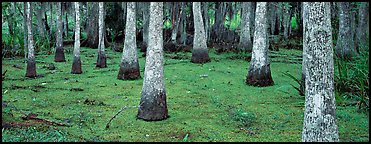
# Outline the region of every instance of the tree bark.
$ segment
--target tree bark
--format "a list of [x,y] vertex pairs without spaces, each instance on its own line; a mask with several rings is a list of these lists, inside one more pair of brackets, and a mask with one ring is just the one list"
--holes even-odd
[[36,62],[34,52],[34,48],[33,43],[34,45],[32,30],[32,7],[31,2],[27,2],[27,20],[28,38],[28,59],[27,64],[26,77],[35,78],[36,76]]
[[330,2],[304,2],[303,6],[304,10],[303,19],[304,26],[303,49],[303,56],[305,76],[305,100],[304,125],[302,135],[302,142],[333,142],[339,141],[339,137],[336,122],[336,117],[335,110],[336,110],[334,90],[334,67],[333,58],[332,39]]
[[102,68],[106,68],[107,67],[106,62],[105,45],[104,46],[105,38],[105,31],[104,14],[104,2],[99,2],[99,25],[98,23],[99,31],[99,36],[98,51],[98,55],[97,60],[96,67]]
[[140,77],[140,72],[137,53],[136,36],[136,22],[135,3],[133,2],[128,2],[127,5],[127,14],[125,32],[126,37],[125,38],[124,46],[118,76],[117,78],[121,80],[132,80],[139,79]]
[[252,10],[252,3],[250,2],[242,2],[242,17],[241,22],[242,26],[242,30],[240,38],[239,47],[240,47],[240,51],[245,52],[250,52],[252,51],[252,47],[251,34],[250,30],[251,28],[251,22],[250,18]]
[[255,26],[254,38],[253,45],[252,56],[249,69],[248,74],[246,78],[246,84],[256,86],[269,86],[274,84],[274,83],[271,76],[270,66],[268,54],[268,46],[267,23],[267,3],[265,2],[258,2],[256,7]]
[[351,35],[350,6],[350,2],[340,2],[338,3],[339,11],[339,32],[336,46],[335,51],[336,56],[345,59],[352,59],[352,58],[354,54],[354,46],[353,35]]
[[201,3],[199,2],[193,2],[193,6],[194,22],[194,27],[195,27],[193,43],[192,58],[191,62],[196,63],[203,63],[210,62],[210,59],[208,54],[208,50],[206,42],[206,38],[203,21],[201,11]]
[[138,110],[137,118],[142,119],[146,121],[163,120],[168,118],[168,110],[166,100],[166,95],[164,77],[164,71],[163,66],[164,62],[163,53],[163,7],[163,2],[150,2],[149,33],[148,46],[145,66],[144,79],[140,102]]
[[[176,14],[174,14],[176,18],[176,20],[173,25],[173,31],[172,29],[171,39],[172,43],[176,44],[174,43],[176,43],[176,38],[178,34],[178,29],[180,21],[180,13],[178,17],[178,11],[176,11]],[[175,7],[178,7],[178,2],[177,4],[176,2],[177,6]],[[182,8],[180,11],[183,12]]]
[[74,55],[72,67],[71,73],[74,74],[81,74],[82,72],[81,67],[80,50],[80,17],[79,6],[79,2],[74,2],[75,6],[75,36],[74,51]]
[[43,7],[42,2],[37,2],[37,3],[40,8],[36,8],[37,10],[36,9],[37,13],[37,17],[36,15],[37,18],[39,35],[42,39],[43,41],[45,38],[45,26],[43,20],[44,19],[43,16],[42,8],[40,7]]
[[206,41],[207,43],[210,35],[209,30],[209,17],[208,12],[209,6],[209,2],[203,2],[203,8],[202,6],[203,10],[203,16],[205,24],[205,31]]
[[24,2],[24,10],[23,21],[24,39],[23,38],[24,42],[24,57],[26,60],[27,56],[28,40],[28,29],[27,24],[28,26],[27,21],[27,4],[28,3]]
[[62,11],[61,13],[62,2],[57,2],[57,27],[56,44],[56,50],[55,57],[54,61],[57,62],[65,62],[65,58],[63,44],[63,38],[62,34],[63,34],[62,28],[63,30],[62,19]]
[[87,20],[87,25],[88,25],[86,29],[87,37],[87,41],[86,46],[92,48],[98,48],[99,43],[98,24],[98,10],[97,3],[95,2],[93,2],[91,7],[90,10],[89,16]]
[[365,50],[366,48],[365,46],[367,42],[367,32],[369,32],[369,3],[367,2],[360,2],[360,4],[358,8],[359,19],[358,19],[357,36],[356,34],[357,40],[356,38],[357,42],[356,42],[358,45],[358,51]]

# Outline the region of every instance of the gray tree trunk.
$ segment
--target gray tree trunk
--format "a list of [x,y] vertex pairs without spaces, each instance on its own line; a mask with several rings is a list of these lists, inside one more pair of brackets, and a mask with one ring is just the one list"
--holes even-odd
[[336,110],[334,90],[334,66],[333,59],[332,38],[331,21],[330,2],[304,2],[303,6],[304,10],[303,21],[304,26],[303,49],[303,56],[305,76],[305,100],[304,125],[302,135],[302,142],[330,142],[339,141],[339,137],[336,122],[336,117],[335,110]]
[[81,74],[82,72],[81,67],[80,50],[80,17],[79,6],[79,2],[74,2],[75,6],[75,36],[74,51],[74,55],[72,67],[71,73],[74,74]]
[[98,51],[98,55],[97,60],[96,67],[102,68],[106,68],[107,67],[106,62],[105,45],[104,46],[105,38],[105,31],[104,14],[104,2],[99,2],[99,22],[98,20],[99,34]]
[[62,6],[62,2],[57,2],[57,26],[56,43],[56,50],[55,57],[54,61],[57,62],[65,62],[65,58],[63,44],[63,40],[62,36],[63,32],[62,33],[63,28],[62,21],[62,11],[61,13]]
[[268,28],[267,21],[267,3],[265,2],[257,2],[256,10],[255,15],[256,13],[255,20],[255,28],[253,45],[252,56],[249,69],[248,74],[246,78],[246,84],[256,86],[269,86],[274,84],[274,83],[271,76],[270,66],[268,54],[268,37],[267,32],[268,34],[267,26]]
[[143,6],[143,44],[146,49],[148,45],[148,34],[149,18],[149,3],[147,2],[145,2]]
[[36,76],[36,62],[34,52],[34,48],[33,43],[34,45],[32,30],[32,7],[31,2],[27,2],[27,20],[28,38],[28,59],[27,64],[26,77],[35,78]]
[[344,59],[352,59],[352,58],[354,54],[354,48],[353,35],[351,35],[350,6],[350,2],[340,2],[338,3],[339,11],[339,32],[336,46],[335,51],[336,56],[337,56]]
[[[174,15],[176,16],[176,21],[174,22],[173,31],[172,29],[171,39],[172,43],[176,43],[176,39],[178,32],[179,25],[180,21],[180,13],[179,16],[178,15],[178,11],[176,11]],[[180,11],[181,14],[183,11],[184,10],[180,9],[181,13]]]
[[206,42],[206,38],[203,21],[201,11],[201,3],[199,2],[193,2],[193,6],[194,24],[194,36],[193,43],[192,58],[191,62],[196,63],[203,63],[210,62],[210,59],[208,54],[208,50]]
[[290,9],[287,5],[288,3],[286,2],[283,7],[283,17],[284,31],[284,35],[285,41],[287,41],[289,37],[289,34],[290,24],[291,26],[290,21],[291,20],[290,13]]
[[150,2],[150,12],[148,46],[145,66],[144,79],[140,103],[138,110],[137,118],[149,121],[152,120],[163,120],[168,118],[168,110],[166,100],[166,95],[164,77],[164,71],[163,64],[164,66],[163,49],[163,2]]
[[125,40],[124,45],[120,67],[118,75],[118,79],[123,80],[130,80],[139,79],[140,77],[140,72],[137,53],[136,36],[136,19],[135,6],[135,2],[128,2],[127,5],[127,15],[125,31]]
[[207,43],[210,34],[209,33],[209,18],[208,11],[209,3],[207,2],[203,2],[203,16],[205,24],[205,31],[206,41]]
[[276,10],[277,10],[276,6],[277,2],[270,2],[270,10],[269,10],[271,15],[270,16],[270,23],[271,29],[270,27],[271,33],[271,35],[274,35],[276,20],[276,13],[277,15]]
[[365,46],[367,42],[367,37],[366,35],[368,31],[369,33],[369,2],[360,2],[360,4],[358,8],[359,19],[358,19],[357,36],[356,34],[357,39],[358,49],[359,51],[366,48]]
[[181,9],[184,9],[184,11],[181,15],[181,23],[180,27],[182,28],[180,28],[182,32],[181,35],[180,39],[180,43],[184,46],[186,45],[186,39],[187,35],[186,30],[186,20],[187,18],[185,10],[186,8],[186,2],[182,2]]
[[39,2],[37,3],[40,8],[36,8],[37,10],[37,18],[39,35],[42,39],[43,41],[45,38],[45,26],[43,21],[44,17],[43,19],[44,14],[42,10],[43,4],[42,6],[42,2]]
[[252,50],[251,31],[250,33],[251,26],[250,22],[251,22],[250,18],[252,10],[252,3],[250,2],[242,2],[242,20],[241,18],[242,30],[240,36],[240,41],[239,43],[240,51],[247,52],[251,52]]
[[24,39],[23,38],[24,42],[24,57],[26,60],[27,56],[28,40],[28,34],[27,19],[27,4],[28,3],[24,2],[24,10],[23,21]]

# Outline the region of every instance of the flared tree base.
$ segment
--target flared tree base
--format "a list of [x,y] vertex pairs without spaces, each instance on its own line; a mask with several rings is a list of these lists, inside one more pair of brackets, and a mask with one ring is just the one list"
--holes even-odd
[[24,76],[31,78],[35,78],[36,76],[36,63],[35,59],[28,59],[27,64],[26,75]]
[[65,58],[64,51],[63,47],[57,47],[56,49],[55,60],[53,61],[58,62],[65,62],[66,61]]
[[270,68],[270,64],[266,65],[265,65],[260,68],[256,69],[250,68],[248,74],[246,78],[246,84],[254,86],[261,86],[261,87],[274,85],[274,81],[272,80]]
[[81,66],[81,61],[79,57],[74,57],[72,67],[71,73],[74,74],[81,74],[82,73]]
[[207,50],[202,50],[198,49],[200,50],[193,50],[192,53],[192,57],[191,62],[194,63],[206,63],[211,61],[209,57],[208,52]]
[[[142,119],[146,121],[158,121],[167,119],[169,117],[168,115],[168,111],[166,101],[166,93],[164,92],[152,91],[152,93],[144,94],[142,92],[142,95],[140,103],[141,104],[139,107],[137,117],[138,119]],[[155,98],[157,99],[152,99]]]
[[135,67],[129,68],[120,66],[119,72],[117,78],[120,80],[135,80],[140,78],[140,72],[139,67]]
[[99,52],[98,55],[96,66],[97,67],[102,68],[106,68],[107,67],[106,62],[106,56],[104,52]]

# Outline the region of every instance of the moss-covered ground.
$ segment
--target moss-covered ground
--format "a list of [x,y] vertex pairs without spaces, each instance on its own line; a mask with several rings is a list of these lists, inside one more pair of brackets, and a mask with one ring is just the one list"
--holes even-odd
[[[8,70],[2,83],[2,101],[22,111],[36,113],[40,117],[72,126],[55,126],[23,120],[20,113],[14,109],[2,108],[2,121],[30,125],[22,127],[14,126],[2,129],[2,141],[142,141],[173,141],[177,142],[186,141],[192,142],[197,141],[231,141],[235,142],[252,141],[301,141],[301,134],[303,126],[304,98],[291,85],[297,85],[296,81],[282,74],[286,71],[299,79],[301,74],[301,51],[281,49],[277,52],[270,52],[272,77],[274,81],[274,86],[264,87],[247,86],[244,82],[250,63],[244,59],[249,55],[229,53],[217,54],[211,48],[210,53],[211,63],[195,64],[190,62],[191,53],[180,53],[165,54],[165,83],[168,107],[170,118],[162,121],[148,122],[136,119],[137,108],[129,108],[117,116],[112,122],[109,129],[105,129],[106,122],[124,106],[135,106],[139,104],[143,79],[128,81],[117,80],[121,53],[106,49],[108,68],[94,68],[97,57],[97,49],[81,48],[82,74],[76,75],[70,73],[72,64],[72,49],[65,54],[67,62],[55,63],[53,54],[49,55],[43,54],[36,55],[37,63],[37,74],[42,75],[35,79],[25,78],[25,72],[26,66],[23,58],[3,59],[2,64],[2,72]],[[339,129],[340,141],[369,141],[369,113],[358,112],[354,106],[337,106],[337,122]],[[143,78],[145,57],[142,57],[142,53],[138,51],[141,73]],[[48,66],[52,63],[56,66],[56,70],[49,70]]]

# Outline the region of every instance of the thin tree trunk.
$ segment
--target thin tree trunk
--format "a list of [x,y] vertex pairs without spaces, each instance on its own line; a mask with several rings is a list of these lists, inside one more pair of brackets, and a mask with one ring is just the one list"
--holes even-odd
[[28,43],[27,39],[28,41],[28,34],[27,19],[27,4],[28,3],[24,2],[24,10],[23,21],[24,39],[23,38],[24,42],[24,56],[25,60],[27,57],[27,53]]
[[105,33],[104,29],[105,25],[104,20],[104,2],[99,2],[99,26],[98,24],[99,30],[99,38],[98,51],[98,55],[97,60],[96,67],[102,68],[106,68],[107,67],[106,62],[105,45],[104,46],[105,38]]
[[339,32],[336,46],[335,51],[336,56],[345,59],[352,59],[352,58],[354,54],[354,48],[353,35],[351,35],[351,29],[350,6],[350,2],[340,2],[338,3],[339,11]]
[[135,3],[133,2],[128,2],[127,5],[127,14],[125,32],[125,36],[126,34],[124,45],[120,67],[119,72],[117,78],[121,80],[132,80],[139,79],[140,77],[140,72],[137,53],[136,36],[135,31],[136,33],[136,22]]
[[[184,46],[186,45],[186,40],[187,36],[186,29],[186,18],[187,20],[186,12],[183,12],[181,15],[181,30],[182,30],[180,39],[180,43]],[[182,2],[182,6],[181,7],[183,8],[180,8],[185,10],[186,8],[186,2]]]
[[74,74],[81,74],[82,72],[81,66],[80,51],[80,17],[79,6],[79,2],[74,2],[75,8],[75,35],[74,52],[73,52],[74,54],[72,68],[71,73]]
[[143,86],[141,94],[141,98],[138,110],[137,118],[142,119],[147,121],[158,120],[163,120],[168,118],[168,110],[166,100],[166,96],[163,67],[164,63],[163,52],[163,16],[163,2],[151,2],[150,7],[149,33],[148,45],[146,61],[145,66],[144,79]]
[[[178,32],[180,21],[180,13],[179,16],[176,16],[176,20],[173,27],[171,38],[172,43],[176,44],[174,43],[176,43],[176,38],[178,34]],[[180,12],[181,13],[185,10],[181,9]],[[179,12],[176,12],[177,14],[174,15],[178,15],[178,13]]]
[[203,15],[205,27],[205,30],[206,42],[208,42],[209,36],[209,18],[208,11],[209,3],[207,2],[203,2]]
[[32,30],[32,7],[31,2],[27,2],[27,20],[28,38],[28,59],[27,64],[26,77],[35,78],[36,76],[36,62],[34,52],[34,48],[33,43],[34,45]]
[[358,8],[359,19],[358,20],[357,34],[356,37],[357,37],[356,42],[358,45],[358,51],[360,51],[366,49],[365,44],[366,46],[367,40],[367,32],[369,32],[369,2],[360,2],[360,4]]
[[37,13],[37,18],[39,35],[42,39],[43,41],[45,38],[45,26],[43,20],[43,14],[41,6],[42,7],[43,7],[42,2],[38,2],[37,5],[41,8],[36,8],[37,10],[36,9]]
[[65,62],[65,58],[63,44],[63,38],[62,34],[63,34],[62,28],[63,30],[62,19],[62,11],[61,13],[62,2],[57,2],[57,31],[56,46],[56,50],[55,57],[54,61],[57,62]]
[[304,26],[303,49],[303,57],[305,73],[305,99],[304,124],[302,135],[302,142],[334,142],[339,141],[338,129],[336,123],[336,107],[334,89],[334,67],[333,58],[332,39],[330,2],[304,2],[303,6],[304,10],[303,21]]
[[267,32],[268,34],[267,27],[268,27],[267,22],[267,3],[265,2],[258,2],[256,7],[255,26],[254,38],[253,45],[252,56],[249,69],[248,74],[246,78],[246,84],[256,86],[269,86],[274,84],[274,83],[271,76],[270,66],[268,54],[268,37]]
[[196,63],[203,63],[210,62],[210,59],[208,54],[208,50],[206,42],[206,38],[203,21],[202,19],[201,8],[201,3],[199,2],[193,2],[193,6],[194,22],[195,29],[194,33],[193,46],[192,54],[192,58],[191,62]]

